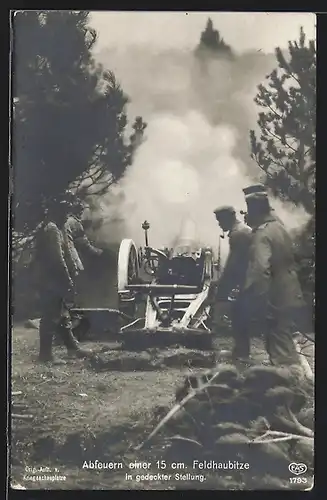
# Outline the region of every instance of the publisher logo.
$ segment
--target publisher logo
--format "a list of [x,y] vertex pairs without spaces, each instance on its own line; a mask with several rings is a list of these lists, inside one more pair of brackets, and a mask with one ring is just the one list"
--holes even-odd
[[292,462],[294,463],[290,463],[288,468],[291,473],[295,475],[299,475],[304,474],[307,470],[307,466],[303,463],[298,463]]

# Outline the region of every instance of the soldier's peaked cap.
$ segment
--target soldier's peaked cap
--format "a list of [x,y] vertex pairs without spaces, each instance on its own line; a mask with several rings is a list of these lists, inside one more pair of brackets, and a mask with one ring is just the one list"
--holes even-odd
[[218,216],[222,214],[230,213],[231,214],[235,214],[236,212],[234,207],[226,205],[222,206],[221,206],[215,209],[214,212],[215,215]]
[[255,184],[247,187],[243,189],[243,190],[246,200],[255,199],[261,199],[266,198],[268,197],[268,193],[266,187],[262,184]]

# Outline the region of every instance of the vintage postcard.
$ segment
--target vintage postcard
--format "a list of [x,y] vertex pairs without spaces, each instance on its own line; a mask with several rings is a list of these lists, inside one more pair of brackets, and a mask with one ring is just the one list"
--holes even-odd
[[314,345],[315,269],[316,19],[312,13],[43,11],[11,11],[11,102],[12,229],[11,234],[11,384],[10,489],[32,490],[312,490],[314,483]]

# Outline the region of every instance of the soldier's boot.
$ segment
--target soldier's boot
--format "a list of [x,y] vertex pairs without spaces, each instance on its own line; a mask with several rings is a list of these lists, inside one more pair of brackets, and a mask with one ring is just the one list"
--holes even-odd
[[274,328],[270,328],[266,335],[266,347],[270,360],[271,364],[276,366],[280,365],[284,365],[288,366],[293,365],[301,365],[300,356],[296,349],[292,334],[292,330],[289,323],[281,317]]
[[233,342],[233,346],[231,354],[231,358],[233,362],[239,362],[247,364],[253,364],[253,360],[251,359],[251,355],[250,338],[248,325],[246,317],[244,313],[244,304],[242,300],[237,300],[232,304],[231,313],[231,322]]
[[53,334],[54,333],[45,331],[42,327],[42,325],[40,325],[39,334],[39,355],[38,359],[42,362],[46,362],[53,361],[52,344]]
[[54,358],[52,350],[52,345],[54,333],[51,329],[46,327],[41,320],[39,330],[39,338],[40,342],[39,349],[39,355],[38,360],[43,363],[51,362],[55,364],[65,364],[65,361]]
[[231,356],[232,360],[244,362],[251,363],[250,348],[250,340],[245,329],[244,331],[234,332],[234,344],[233,348],[231,352]]
[[61,328],[61,330],[63,341],[67,349],[68,355],[83,358],[92,356],[93,352],[92,350],[84,348],[81,347],[79,342],[78,341],[75,337],[71,329],[72,328]]

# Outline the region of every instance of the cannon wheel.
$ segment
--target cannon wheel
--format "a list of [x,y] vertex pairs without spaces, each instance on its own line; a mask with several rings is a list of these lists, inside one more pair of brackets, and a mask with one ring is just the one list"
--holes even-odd
[[[139,277],[139,266],[138,251],[132,239],[123,239],[120,245],[118,257],[117,279],[118,289],[118,294],[126,290],[126,286],[136,282]],[[135,313],[135,301],[130,299],[125,300],[119,296],[119,309],[123,312],[133,317]]]

